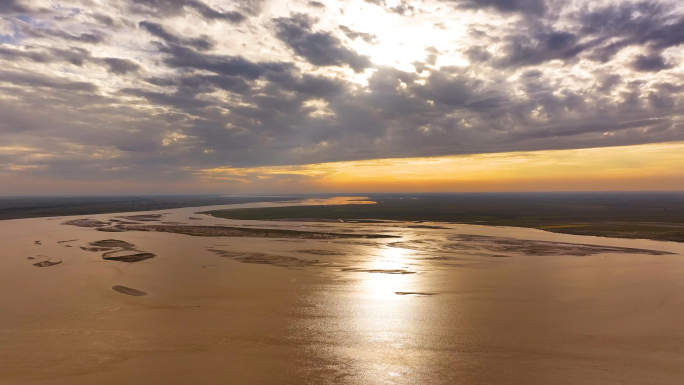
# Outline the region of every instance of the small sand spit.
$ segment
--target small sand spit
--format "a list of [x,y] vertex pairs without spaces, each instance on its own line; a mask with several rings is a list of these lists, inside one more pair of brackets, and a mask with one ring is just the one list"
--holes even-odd
[[437,293],[423,292],[395,292],[396,295],[407,296],[432,296],[437,295]]
[[163,216],[162,214],[142,214],[138,215],[120,216],[117,218],[121,218],[136,221],[147,222],[156,221],[160,221]]
[[117,292],[131,296],[135,296],[139,297],[148,295],[148,293],[135,289],[123,286],[117,285],[111,287],[111,289]]
[[48,267],[60,264],[63,262],[61,261],[44,261],[36,263],[35,263],[32,265],[39,267]]
[[128,254],[124,255],[120,255],[112,256],[107,253],[103,254],[103,259],[122,262],[133,263],[142,261],[156,257],[156,255],[152,253],[147,253],[143,252],[143,253]]
[[256,228],[250,228],[219,226],[201,226],[179,225],[118,225],[116,228],[127,231],[150,231],[174,233],[195,236],[249,237],[264,238],[283,238],[306,239],[326,239],[349,238],[397,238],[396,236],[379,234],[349,234],[318,232]]
[[136,249],[135,245],[121,240],[111,239],[106,239],[89,243],[87,247],[81,246],[81,249],[93,252],[103,252],[102,257],[103,259],[121,262],[133,263],[142,261],[156,257],[156,255],[152,253],[146,252]]
[[427,251],[443,253],[450,253],[456,251],[478,251],[478,255],[499,258],[511,257],[507,253],[521,254],[529,256],[588,256],[606,253],[661,255],[673,254],[668,252],[653,250],[570,243],[558,242],[529,240],[501,237],[466,234],[461,234],[449,237],[446,241],[435,239],[409,240],[390,243],[388,246],[420,251]]
[[357,268],[351,267],[353,268],[342,268],[341,271],[350,272],[360,272],[371,273],[394,274],[402,274],[400,275],[409,274],[416,274],[416,272],[402,269],[371,269]]
[[450,229],[452,228],[442,226],[428,225],[410,225],[405,227],[415,229]]
[[64,225],[70,225],[80,227],[87,227],[94,228],[103,227],[109,225],[109,223],[97,220],[91,219],[74,219],[76,220],[71,220],[61,223]]
[[286,256],[275,255],[262,253],[238,252],[208,248],[207,250],[215,253],[221,257],[233,259],[242,263],[261,264],[272,265],[291,268],[302,268],[312,266],[325,265],[317,260],[309,260]]
[[454,241],[467,242],[472,246],[476,246],[487,251],[499,253],[513,252],[533,256],[587,256],[605,253],[634,254],[657,255],[666,255],[674,253],[661,251],[632,248],[617,247],[544,241],[539,241],[500,237],[462,234],[448,238]]
[[89,245],[97,247],[108,248],[131,248],[135,247],[135,245],[128,242],[123,241],[114,239],[105,239],[107,240],[103,240],[92,242]]
[[316,255],[329,256],[342,256],[347,255],[347,253],[342,251],[327,250],[311,249],[307,249],[303,250],[296,250],[296,252],[301,253]]

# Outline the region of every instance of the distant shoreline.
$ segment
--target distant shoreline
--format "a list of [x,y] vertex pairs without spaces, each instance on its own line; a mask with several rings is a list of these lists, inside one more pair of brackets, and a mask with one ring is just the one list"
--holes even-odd
[[48,217],[106,214],[129,212],[155,211],[181,208],[263,202],[271,202],[296,199],[299,197],[276,197],[272,196],[256,197],[230,197],[218,196],[162,196],[140,197],[42,197],[20,198],[0,198],[0,220],[22,219]]
[[[363,222],[367,223],[376,221],[431,222],[510,227],[532,228],[555,233],[630,239],[646,239],[684,243],[684,193],[662,193],[656,194],[624,193],[540,194],[534,193],[486,194],[364,194],[378,204],[370,205],[291,206],[207,211],[203,213],[221,218],[247,220],[266,220]],[[53,197],[0,199],[0,220],[57,217],[165,210],[182,208],[265,202],[276,202],[300,200],[302,196],[229,197],[215,196],[99,197]]]
[[218,210],[202,212],[220,218],[243,220],[270,220],[368,222],[376,221],[431,222],[477,225],[531,228],[563,234],[632,239],[646,239],[662,241],[684,242],[684,196],[673,195],[666,199],[656,199],[648,196],[627,195],[623,196],[549,196],[541,198],[532,196],[472,196],[467,198],[457,197],[424,196],[410,199],[392,197],[376,199],[376,205],[303,206]]

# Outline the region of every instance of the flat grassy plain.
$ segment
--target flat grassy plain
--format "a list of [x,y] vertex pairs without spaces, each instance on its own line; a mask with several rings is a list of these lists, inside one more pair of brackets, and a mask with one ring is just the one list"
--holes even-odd
[[126,212],[160,210],[188,207],[275,201],[291,200],[291,197],[234,197],[189,195],[187,196],[145,196],[113,197],[14,197],[0,198],[0,220],[42,217],[100,214]]
[[684,242],[684,193],[531,193],[509,194],[426,194],[404,195],[368,195],[377,205],[303,206],[212,211],[207,213],[222,218],[252,220],[283,220],[287,219],[312,220],[366,221],[379,220],[420,222],[424,221],[535,228],[558,233],[624,238],[637,238]]

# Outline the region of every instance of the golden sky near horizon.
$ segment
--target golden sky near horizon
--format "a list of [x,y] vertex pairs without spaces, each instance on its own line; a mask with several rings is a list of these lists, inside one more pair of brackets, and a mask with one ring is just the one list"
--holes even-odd
[[420,192],[443,191],[547,191],[590,190],[678,190],[684,188],[684,142],[619,147],[523,152],[434,157],[385,159],[314,164],[301,166],[248,168],[224,168],[210,169],[203,172],[205,181],[210,183],[219,180],[233,180],[245,185],[256,185],[270,183],[283,186],[311,188],[316,191],[346,191],[350,192],[377,191],[413,191]]
[[215,168],[195,171],[196,181],[183,183],[157,182],[142,183],[136,181],[112,180],[105,184],[96,181],[22,178],[9,174],[0,174],[0,181],[5,187],[5,195],[29,194],[34,195],[59,194],[124,194],[130,191],[153,194],[182,193],[273,194],[339,192],[453,192],[558,191],[653,191],[684,190],[684,142],[665,143],[617,147],[504,153],[412,158],[401,158],[325,163],[295,166],[243,168]]

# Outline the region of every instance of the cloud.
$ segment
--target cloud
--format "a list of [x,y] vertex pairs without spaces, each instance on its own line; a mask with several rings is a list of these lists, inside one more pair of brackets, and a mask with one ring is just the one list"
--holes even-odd
[[632,64],[632,68],[637,71],[648,72],[657,72],[674,67],[669,63],[660,55],[637,55]]
[[154,36],[158,37],[168,43],[189,46],[199,50],[210,50],[214,45],[214,43],[207,35],[196,38],[183,38],[169,32],[160,24],[147,21],[139,21],[139,26]]
[[470,46],[465,51],[465,56],[472,62],[479,63],[488,61],[492,56],[492,55],[485,47],[481,46]]
[[630,2],[620,3],[580,13],[576,16],[581,25],[581,34],[600,37],[600,41],[605,42],[593,51],[593,57],[598,60],[604,62],[611,60],[615,55],[623,49],[635,45],[646,46],[657,52],[670,47],[675,47],[684,43],[684,15],[673,11],[668,3],[643,1],[634,3]]
[[91,54],[88,50],[81,48],[74,48],[64,49],[56,48],[52,48],[47,51],[52,55],[52,60],[63,60],[68,62],[76,66],[82,66],[86,62],[92,60]]
[[229,91],[238,94],[245,94],[252,89],[249,84],[241,78],[234,76],[212,75],[188,75],[178,78],[157,78],[159,77],[148,78],[147,81],[151,84],[163,87],[175,87],[184,89],[187,92],[197,94],[214,92],[218,89]]
[[273,20],[276,30],[276,36],[291,48],[298,55],[304,58],[310,63],[317,66],[349,66],[356,72],[360,72],[372,65],[370,59],[366,56],[361,55],[343,45],[339,39],[326,32],[313,32],[312,28],[316,21],[305,14],[298,13],[285,18],[278,18]]
[[221,20],[233,23],[239,23],[247,19],[242,13],[235,11],[222,11],[209,6],[203,2],[196,0],[133,0],[136,9],[139,13],[143,13],[151,15],[175,15],[180,14],[186,9],[191,9],[195,11],[200,15],[206,19],[213,20]]
[[547,9],[545,0],[444,0],[456,5],[457,7],[465,9],[486,9],[493,10],[504,13],[521,13],[535,15],[543,14]]
[[141,69],[140,65],[128,59],[114,58],[98,58],[91,55],[90,51],[80,48],[61,49],[55,48],[40,51],[36,50],[22,50],[0,47],[0,58],[2,58],[14,61],[21,59],[30,60],[37,63],[67,62],[75,66],[81,67],[87,63],[94,63],[100,65],[104,65],[110,73],[123,75],[132,72],[137,72]]
[[104,37],[98,32],[91,32],[76,34],[72,34],[61,30],[45,28],[27,28],[23,31],[28,35],[35,38],[42,38],[46,39],[57,38],[63,39],[69,41],[86,43],[91,44],[98,44],[104,41]]
[[280,73],[289,71],[292,67],[291,64],[279,62],[263,62],[261,63],[253,62],[240,56],[206,54],[195,51],[189,48],[172,44],[159,46],[160,51],[171,55],[163,60],[169,67],[176,68],[191,68],[209,71],[223,75],[234,76],[238,76],[251,79],[256,79],[268,73]]
[[32,74],[10,71],[2,71],[0,74],[0,82],[10,83],[15,85],[45,88],[51,88],[66,91],[79,91],[92,92],[97,90],[97,86],[91,83],[78,81],[73,81],[61,78],[54,78],[43,76],[36,74]]
[[141,69],[140,65],[132,61],[127,59],[115,58],[103,58],[102,60],[107,67],[109,72],[115,74],[124,75],[133,72],[137,72]]
[[[625,2],[617,4],[571,12],[571,18],[565,22],[576,23],[575,27],[560,29],[553,28],[546,23],[535,23],[525,22],[520,25],[522,30],[503,37],[505,44],[492,62],[498,68],[522,67],[539,65],[550,61],[557,60],[567,63],[583,56],[589,59],[603,63],[610,62],[621,51],[632,46],[642,46],[655,53],[653,57],[665,49],[678,46],[684,43],[684,16],[676,13],[665,3],[643,2]],[[465,53],[474,62],[483,62],[490,59],[488,52],[479,47],[469,47]],[[510,2],[511,8],[518,3]]]
[[407,3],[406,1],[402,0],[399,4],[393,7],[389,7],[388,10],[389,12],[404,16],[410,15],[415,13],[416,9],[415,7]]
[[93,18],[106,26],[111,27],[115,26],[115,20],[111,17],[107,15],[96,13],[92,15]]
[[342,32],[349,38],[353,40],[359,38],[360,38],[367,43],[372,44],[376,42],[377,36],[373,34],[355,31],[344,25],[340,25],[339,27]]
[[583,43],[579,43],[579,37],[572,33],[559,31],[544,31],[531,38],[528,36],[520,36],[508,37],[508,41],[503,50],[504,54],[496,58],[495,65],[500,68],[511,67],[521,67],[537,65],[553,60],[559,60],[566,61],[574,59],[580,54],[596,44],[595,40]]
[[4,0],[0,2],[0,14],[28,14],[32,12],[31,8],[25,5],[21,1],[17,0]]
[[28,59],[32,60],[36,62],[47,62],[51,60],[49,56],[45,54],[40,52],[28,51],[10,48],[0,47],[0,55],[3,59],[8,60],[14,61],[18,59]]

